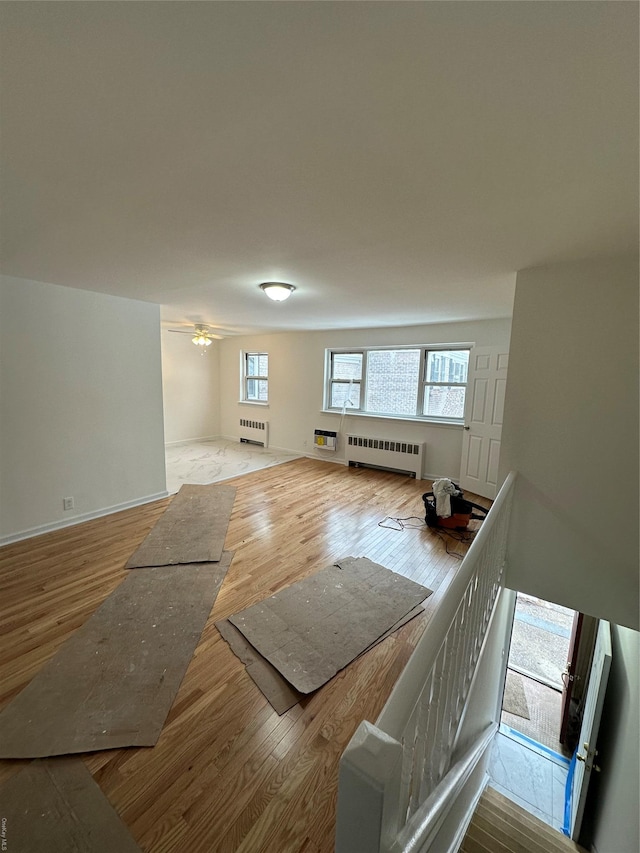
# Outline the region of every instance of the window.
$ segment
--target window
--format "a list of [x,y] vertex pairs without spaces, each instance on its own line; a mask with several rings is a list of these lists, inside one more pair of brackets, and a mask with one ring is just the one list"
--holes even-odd
[[464,416],[464,410],[469,354],[469,350],[431,350],[426,352],[426,366],[423,399],[423,415],[434,418],[442,418],[454,420],[461,420]]
[[362,380],[363,358],[363,353],[355,352],[345,352],[341,353],[335,352],[331,354],[331,373],[329,399],[329,408],[341,408],[345,407],[360,409],[360,392]]
[[268,353],[250,353],[248,352],[244,354],[243,367],[243,400],[249,402],[268,403]]
[[326,409],[374,415],[458,422],[463,420],[470,346],[444,349],[417,346],[401,348],[370,348],[346,351],[327,350]]

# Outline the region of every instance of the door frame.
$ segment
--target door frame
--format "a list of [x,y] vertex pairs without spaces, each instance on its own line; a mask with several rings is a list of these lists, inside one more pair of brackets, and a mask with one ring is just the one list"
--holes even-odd
[[581,638],[584,615],[585,614],[575,611],[569,645],[566,668],[562,674],[563,685],[561,711],[561,722],[559,740],[561,744],[566,745],[567,740],[570,712],[570,706],[575,678],[575,673],[578,650]]
[[585,701],[583,717],[579,739],[572,763],[570,815],[570,837],[577,842],[579,838],[590,779],[593,770],[598,769],[595,763],[597,752],[596,746],[611,664],[612,650],[610,623],[600,619]]

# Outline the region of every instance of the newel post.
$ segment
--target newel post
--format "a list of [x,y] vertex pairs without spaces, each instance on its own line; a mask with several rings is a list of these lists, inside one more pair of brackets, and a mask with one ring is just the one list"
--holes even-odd
[[365,721],[360,724],[340,760],[335,853],[377,853],[388,848],[399,830],[399,798],[402,756],[401,744],[370,723]]

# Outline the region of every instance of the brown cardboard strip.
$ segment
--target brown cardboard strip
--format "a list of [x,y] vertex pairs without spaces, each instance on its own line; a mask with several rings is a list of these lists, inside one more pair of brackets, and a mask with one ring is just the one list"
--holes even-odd
[[130,746],[150,746],[155,744],[193,654],[233,555],[226,551],[221,562],[184,565],[178,570],[169,566],[131,572],[82,627],[73,634],[27,686],[0,714],[0,758],[44,757]]
[[431,594],[430,590],[365,558],[348,557],[296,583],[255,605],[229,617],[229,621],[239,629],[252,646],[278,670],[295,689],[305,694],[317,689],[365,650],[411,610]]
[[216,484],[203,485],[183,485],[145,539],[126,564],[126,568],[185,564],[220,560],[236,493],[235,487]]
[[299,702],[306,695],[296,690],[285,679],[272,665],[255,650],[242,634],[232,623],[225,619],[215,623],[218,630],[231,649],[245,665],[247,673],[253,680],[277,713],[281,715]]
[[36,760],[6,781],[0,789],[3,849],[11,853],[50,853],[57,850],[72,853],[139,853],[141,849],[90,774],[81,759],[75,758]]
[[[231,649],[245,665],[246,671],[278,714],[281,715],[299,702],[306,694],[299,692],[255,649],[248,642],[244,636],[232,623],[225,619],[215,623],[216,627]],[[423,606],[417,606],[408,613],[366,649],[363,654],[383,640],[424,610]]]

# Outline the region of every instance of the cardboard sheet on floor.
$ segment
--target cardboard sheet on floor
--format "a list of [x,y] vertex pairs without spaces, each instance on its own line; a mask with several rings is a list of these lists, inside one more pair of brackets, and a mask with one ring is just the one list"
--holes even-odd
[[127,562],[126,568],[173,565],[220,560],[236,492],[235,487],[216,484],[204,485],[183,485],[142,543]]
[[81,628],[70,637],[27,686],[0,714],[0,758],[44,757],[130,746],[151,746],[155,744],[193,654],[233,555],[226,551],[221,562],[183,565],[178,572],[174,566],[144,569],[130,573]]
[[[225,619],[215,623],[216,627],[233,652],[245,665],[246,671],[277,713],[281,715],[291,708],[307,695],[298,691],[248,642],[244,636],[232,623]],[[397,630],[425,609],[418,605],[367,648],[373,647]]]
[[306,695],[296,690],[287,681],[273,666],[254,649],[244,636],[232,623],[225,619],[215,623],[218,630],[236,656],[244,663],[247,672],[277,713],[281,715],[299,702]]
[[257,604],[229,617],[229,621],[238,628],[252,646],[278,670],[296,690],[306,694],[316,690],[370,646],[399,620],[431,594],[430,590],[365,558],[348,557],[296,583]]
[[0,790],[3,850],[13,853],[50,853],[54,851],[71,853],[142,853],[140,848],[83,763],[80,758],[60,758],[34,761],[3,784]]

